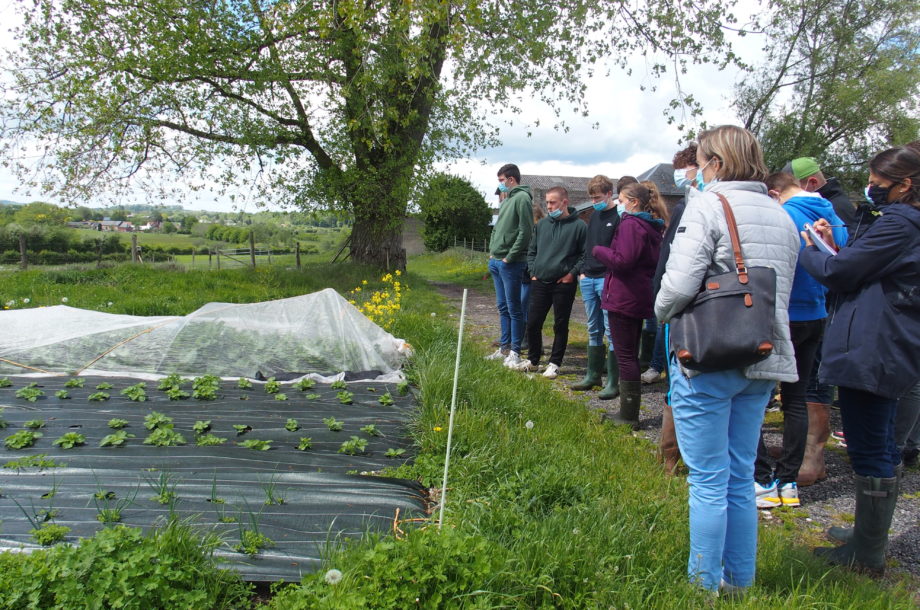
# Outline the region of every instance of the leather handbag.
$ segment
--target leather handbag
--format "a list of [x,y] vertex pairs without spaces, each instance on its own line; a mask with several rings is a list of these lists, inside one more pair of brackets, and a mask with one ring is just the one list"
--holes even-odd
[[670,348],[684,367],[703,372],[712,372],[746,367],[766,359],[773,351],[773,329],[775,316],[776,276],[775,269],[768,267],[746,267],[741,249],[736,221],[728,201],[722,194],[718,194],[724,211],[732,245],[735,267],[733,271],[706,277],[697,295],[685,309],[670,321]]

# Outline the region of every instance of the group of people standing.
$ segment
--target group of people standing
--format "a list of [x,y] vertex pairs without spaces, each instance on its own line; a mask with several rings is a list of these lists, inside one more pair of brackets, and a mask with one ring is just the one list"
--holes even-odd
[[[721,126],[700,133],[698,141],[674,156],[674,183],[687,189],[687,197],[669,210],[654,185],[623,176],[615,186],[604,176],[593,177],[587,188],[595,210],[587,224],[578,220],[564,187],[550,189],[546,196],[547,215],[535,224],[532,197],[514,164],[499,169],[500,190],[507,191],[491,240],[489,268],[495,284],[502,334],[499,348],[490,358],[502,358],[508,368],[536,371],[542,354],[542,326],[551,307],[554,313],[554,341],[545,377],[556,378],[565,350],[576,287],[580,287],[588,321],[588,371],[572,389],[589,390],[602,385],[600,398],[621,398],[615,422],[638,427],[642,378],[638,356],[645,319],[657,320],[650,330],[660,329],[669,389],[662,431],[662,450],[670,471],[681,457],[690,472],[690,578],[708,590],[739,593],[754,582],[758,506],[798,505],[797,481],[813,438],[820,435],[809,422],[827,421],[828,386],[836,386],[848,456],[855,474],[856,510],[853,528],[832,528],[828,535],[844,544],[815,551],[830,562],[878,571],[885,568],[885,551],[902,473],[902,458],[917,460],[913,449],[920,431],[920,257],[920,148],[916,143],[883,151],[870,160],[866,201],[854,207],[834,178],[826,179],[814,159],[798,158],[780,172],[769,174],[757,139],[743,127]],[[744,368],[705,372],[684,367],[667,344],[667,324],[693,301],[707,277],[734,269],[732,247],[721,199],[726,199],[736,220],[741,249],[748,267],[772,267],[776,275],[772,352],[765,359]],[[785,419],[782,454],[772,467],[761,436],[761,424],[778,382]],[[520,298],[523,279],[530,282],[530,303],[525,317]],[[823,462],[806,465],[812,481],[822,476]],[[524,332],[529,342],[527,358],[520,357]],[[654,357],[648,378],[659,376]]]

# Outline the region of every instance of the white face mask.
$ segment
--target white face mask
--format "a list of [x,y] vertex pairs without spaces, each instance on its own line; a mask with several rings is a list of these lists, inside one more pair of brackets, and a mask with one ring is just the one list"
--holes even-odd
[[688,188],[691,184],[690,178],[687,178],[687,173],[694,168],[686,167],[688,168],[676,169],[674,171],[674,182],[677,187],[681,189]]

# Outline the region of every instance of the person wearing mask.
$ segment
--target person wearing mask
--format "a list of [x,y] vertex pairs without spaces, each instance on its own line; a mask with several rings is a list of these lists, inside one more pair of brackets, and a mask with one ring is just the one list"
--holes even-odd
[[529,186],[520,184],[521,175],[517,165],[507,164],[498,170],[499,190],[506,195],[500,206],[498,217],[492,232],[489,248],[489,270],[494,283],[501,330],[500,347],[486,359],[503,359],[504,365],[510,368],[520,364],[521,344],[524,328],[521,304],[521,291],[522,275],[526,267],[526,257],[533,230],[532,194]]
[[546,194],[547,216],[536,225],[527,256],[527,267],[531,277],[531,295],[528,316],[527,335],[529,343],[528,357],[513,368],[525,372],[537,370],[542,353],[542,327],[551,308],[554,316],[554,337],[550,360],[542,376],[552,379],[556,378],[566,350],[568,339],[568,326],[577,288],[576,280],[583,262],[586,225],[577,216],[574,209],[568,206],[568,193],[564,187],[558,186],[549,189]]
[[[586,374],[582,380],[570,386],[572,390],[581,391],[589,390],[602,384],[602,376],[606,368],[607,382],[597,397],[603,400],[616,398],[619,394],[619,371],[614,353],[614,345],[610,337],[608,319],[602,307],[602,296],[606,267],[592,255],[593,247],[597,245],[609,245],[620,222],[620,216],[612,181],[604,175],[597,175],[588,182],[588,194],[595,207],[587,226],[584,261],[579,279],[579,285],[586,312],[588,336],[587,356],[588,362]],[[618,182],[621,188],[637,182],[632,176],[622,176]],[[604,335],[608,338],[609,348],[604,346]]]
[[782,172],[793,175],[802,189],[808,192],[815,192],[832,203],[835,213],[846,225],[850,234],[855,233],[857,223],[856,208],[837,178],[826,178],[816,160],[812,157],[801,157],[793,160],[784,167]]
[[607,313],[619,371],[619,385],[620,401],[618,414],[612,416],[613,421],[638,429],[641,392],[640,370],[638,356],[643,320],[653,314],[651,282],[658,259],[667,216],[667,207],[655,193],[639,183],[620,188],[618,195],[618,208],[622,209],[621,221],[609,246],[597,245],[592,248],[593,257],[605,265],[607,271],[603,288],[602,307]]
[[713,593],[722,588],[738,594],[753,583],[756,563],[757,523],[753,478],[757,444],[766,404],[777,381],[795,382],[797,378],[788,322],[788,304],[799,246],[794,222],[768,195],[763,180],[768,176],[762,152],[754,134],[743,128],[726,124],[700,133],[697,151],[697,180],[704,191],[691,191],[673,242],[654,308],[659,319],[668,322],[694,300],[707,276],[735,270],[731,241],[719,194],[725,197],[732,208],[746,265],[773,267],[776,275],[773,352],[765,359],[747,367],[706,373],[684,369],[669,346],[671,404],[682,457],[689,471],[690,550],[688,564],[689,578]]
[[[845,543],[841,546],[815,549],[815,553],[832,563],[852,566],[878,573],[884,572],[888,532],[898,498],[902,459],[895,442],[895,421],[898,398],[912,389],[920,378],[920,239],[920,154],[906,146],[882,151],[869,162],[869,197],[882,214],[863,232],[835,255],[816,248],[806,233],[802,233],[807,245],[800,257],[801,266],[834,293],[834,303],[825,333],[819,381],[837,386],[848,456],[855,475],[856,502],[854,528],[831,528],[828,535]],[[823,218],[813,225],[825,242],[832,242],[830,223]]]
[[[806,389],[817,349],[820,345],[827,313],[825,302],[826,289],[797,263],[789,303],[790,334],[794,350],[798,381],[781,383],[782,410],[784,418],[782,452],[773,470],[761,433],[755,465],[755,493],[758,508],[770,508],[781,505],[795,507],[801,505],[796,482],[804,459],[809,431],[809,420],[818,421],[818,417],[809,417],[806,401]],[[765,182],[769,194],[791,217],[799,231],[823,217],[831,222],[835,243],[846,243],[847,231],[842,221],[835,213],[831,203],[816,193],[804,191],[792,175],[780,172],[769,175]],[[824,448],[813,448],[812,458],[816,460],[815,449],[820,452]],[[800,246],[804,248],[805,243],[802,239]]]

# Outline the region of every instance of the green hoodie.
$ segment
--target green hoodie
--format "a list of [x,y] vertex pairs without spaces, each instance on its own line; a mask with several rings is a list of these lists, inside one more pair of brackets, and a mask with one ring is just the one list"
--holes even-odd
[[567,216],[554,219],[548,216],[542,219],[537,223],[528,253],[528,273],[542,282],[554,282],[569,273],[577,278],[584,260],[584,254],[587,231],[587,225],[577,215],[576,210],[569,206]]
[[497,259],[505,259],[510,263],[526,261],[527,252],[533,229],[533,219],[532,196],[530,186],[518,185],[511,190],[507,198],[501,203],[497,220],[492,232],[489,249],[491,256]]

